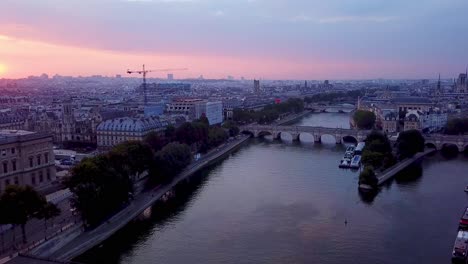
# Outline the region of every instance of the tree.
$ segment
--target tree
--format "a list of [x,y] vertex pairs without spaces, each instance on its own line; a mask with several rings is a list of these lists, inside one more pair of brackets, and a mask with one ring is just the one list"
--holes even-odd
[[120,144],[114,147],[108,154],[110,163],[114,166],[121,167],[123,165],[127,166],[123,166],[129,169],[128,173],[132,175],[136,173],[140,174],[146,170],[147,170],[150,163],[152,159],[153,154],[149,146],[140,142],[136,141],[129,141]]
[[207,126],[211,125],[209,123],[209,121],[205,114],[204,114],[199,118],[199,122],[206,124]]
[[224,123],[222,127],[228,130],[229,134],[230,137],[234,137],[238,135],[240,131],[238,126],[232,121],[229,120],[229,121],[224,122]]
[[54,203],[48,202],[45,204],[44,204],[38,213],[39,217],[40,218],[44,219],[44,224],[45,230],[44,228],[45,235],[46,240],[47,238],[47,222],[49,219],[53,219],[58,216],[60,215],[61,211]]
[[5,221],[15,226],[20,224],[22,231],[23,243],[27,243],[27,240],[25,226],[28,220],[34,217],[39,218],[38,212],[39,212],[46,202],[44,197],[37,193],[32,187],[28,186],[23,186],[11,185],[6,187],[5,191],[3,193],[0,197],[1,208],[6,211],[1,214],[5,213],[6,217]]
[[381,153],[368,150],[365,151],[363,151],[362,158],[362,163],[367,166],[371,166],[373,168],[379,168],[382,166],[385,155]]
[[391,143],[390,142],[387,136],[380,132],[375,130],[373,130],[366,138],[365,140],[366,144],[366,149],[373,152],[386,153],[388,153],[392,151]]
[[226,132],[223,128],[219,127],[211,127],[208,136],[208,146],[211,147],[216,147],[218,146],[227,140],[228,136]]
[[127,165],[123,164],[112,163],[107,155],[100,155],[95,157],[85,159],[73,168],[71,172],[71,176],[68,180],[66,184],[74,194],[71,200],[73,206],[80,212],[84,222],[89,226],[94,226],[121,208],[127,202],[133,190],[133,183],[128,173]]
[[375,123],[376,117],[374,113],[369,111],[363,110],[357,110],[354,114],[353,118],[356,124],[359,129],[372,129]]
[[151,132],[147,134],[144,139],[144,143],[148,145],[154,153],[155,152],[156,152],[163,148],[165,144],[165,140],[164,140],[159,136],[157,132]]
[[468,132],[468,118],[453,118],[455,119],[450,119],[447,123],[445,130],[446,135],[447,134],[454,135],[463,134],[467,132]]
[[368,167],[365,167],[363,171],[360,173],[359,180],[359,184],[366,184],[374,188],[376,188],[378,184],[378,180],[372,168]]
[[400,132],[397,141],[397,150],[399,159],[409,158],[413,156],[418,152],[424,151],[425,140],[420,131],[416,130],[407,130],[409,131]]
[[164,135],[167,141],[173,141],[175,139],[176,135],[176,130],[174,126],[172,125],[168,125],[165,130]]
[[[8,217],[8,213],[4,207],[4,203],[1,202],[1,199],[0,201],[0,225],[5,225],[9,224]],[[0,232],[1,240],[1,250],[0,252],[3,253],[5,248],[3,247],[5,246],[4,239],[4,233],[6,232]]]
[[151,174],[154,179],[158,182],[163,182],[171,180],[174,176],[188,165],[189,165],[192,159],[191,149],[187,145],[176,142],[172,142],[167,145],[160,151],[155,154],[154,159],[153,165],[151,168]]

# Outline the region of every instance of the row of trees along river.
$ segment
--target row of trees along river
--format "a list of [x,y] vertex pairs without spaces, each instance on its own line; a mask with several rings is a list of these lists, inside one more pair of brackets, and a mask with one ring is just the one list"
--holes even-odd
[[163,138],[154,133],[148,134],[143,142],[128,142],[118,145],[107,153],[85,159],[72,169],[71,176],[66,183],[73,193],[72,202],[73,206],[79,211],[86,226],[93,227],[103,222],[107,218],[128,204],[132,198],[134,190],[134,184],[137,177],[143,173],[149,172],[148,186],[155,186],[169,181],[192,161],[193,153],[204,153],[226,141],[229,136],[235,136],[240,131],[237,127],[227,123],[224,128],[217,126],[210,126],[206,117],[200,119],[190,123],[185,123],[177,128],[171,126],[167,127]]
[[[174,188],[175,197],[165,202],[159,201],[137,219],[100,246],[79,257],[77,261],[87,263],[280,263],[286,262],[335,264],[342,263],[449,263],[459,218],[468,200],[463,190],[468,180],[465,173],[468,169],[467,158],[463,155],[448,159],[437,154],[424,159],[422,163],[402,172],[375,193],[369,195],[358,191],[359,171],[338,169],[338,163],[344,152],[344,146],[335,144],[334,139],[326,135],[322,136],[322,144],[314,144],[312,136],[301,135],[301,142],[292,142],[290,136],[282,133],[282,142],[270,139],[255,139],[219,163],[197,173],[189,181]],[[311,125],[325,125],[331,127],[349,127],[349,116],[331,112],[305,116],[298,124]]]

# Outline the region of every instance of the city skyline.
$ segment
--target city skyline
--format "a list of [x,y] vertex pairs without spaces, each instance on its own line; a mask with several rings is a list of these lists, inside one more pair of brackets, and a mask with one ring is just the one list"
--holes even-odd
[[[77,76],[125,74],[126,68],[137,69],[144,63],[150,68],[190,68],[185,72],[174,72],[176,78],[196,78],[202,75],[206,78],[224,78],[229,75],[251,79],[408,79],[433,78],[440,72],[443,78],[455,78],[459,72],[465,72],[468,62],[468,55],[464,47],[468,40],[468,36],[459,32],[468,32],[468,18],[464,15],[468,9],[468,3],[461,0],[408,1],[329,1],[325,4],[320,1],[245,0],[241,1],[185,0],[118,0],[84,1],[8,1],[0,2],[0,10],[4,11],[0,17],[0,78],[17,78],[44,73]],[[155,73],[148,77],[164,78],[167,73]]]

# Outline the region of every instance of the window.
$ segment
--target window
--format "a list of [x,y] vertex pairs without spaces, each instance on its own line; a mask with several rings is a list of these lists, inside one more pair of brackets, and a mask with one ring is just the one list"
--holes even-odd
[[33,164],[33,157],[29,157],[29,166],[31,167],[35,166]]
[[11,148],[11,154],[15,154],[15,150],[16,152],[15,148]]
[[15,177],[14,179],[14,183],[15,185],[19,185],[19,181],[18,177]]
[[43,181],[43,172],[41,171],[39,171],[39,182],[42,183]]
[[3,173],[8,173],[8,166],[7,162],[4,162],[3,165]]
[[36,182],[35,173],[32,173],[31,176],[31,181],[32,185],[36,185]]
[[46,172],[47,180],[50,181],[51,180],[50,169],[47,169]]
[[7,179],[5,181],[5,186],[6,186],[10,185],[10,181],[11,180]]
[[49,153],[45,153],[44,155],[45,163],[48,164],[49,162]]
[[16,160],[13,160],[12,163],[12,170],[15,171],[16,171],[17,167],[16,166]]
[[39,154],[37,157],[37,165],[41,165],[41,157]]
[[2,156],[6,156],[6,149],[2,149],[1,152]]

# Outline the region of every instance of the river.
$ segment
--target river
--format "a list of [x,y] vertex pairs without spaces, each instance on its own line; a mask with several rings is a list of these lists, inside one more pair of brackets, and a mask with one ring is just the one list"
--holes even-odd
[[[187,183],[180,185],[175,189],[176,197],[166,203],[161,202],[156,204],[138,219],[119,232],[101,246],[90,251],[75,260],[86,263],[306,263],[449,263],[459,218],[468,201],[468,197],[463,190],[468,181],[468,159],[462,155],[449,160],[437,155],[425,159],[421,165],[403,173],[387,185],[376,195],[363,195],[357,190],[358,172],[338,169],[338,162],[344,151],[344,147],[325,137],[322,144],[315,145],[312,141],[299,143],[292,142],[286,138],[281,142],[268,139],[255,139],[219,163],[198,173]],[[316,124],[318,120],[330,127],[349,127],[349,120],[345,114],[311,114],[297,123],[307,125]]]

